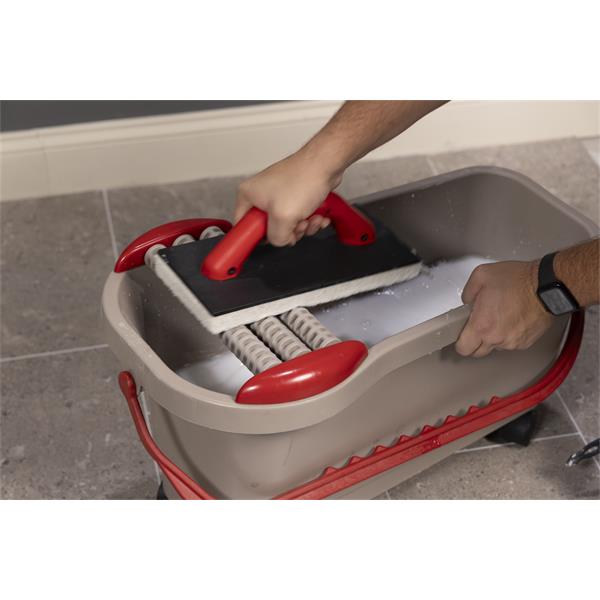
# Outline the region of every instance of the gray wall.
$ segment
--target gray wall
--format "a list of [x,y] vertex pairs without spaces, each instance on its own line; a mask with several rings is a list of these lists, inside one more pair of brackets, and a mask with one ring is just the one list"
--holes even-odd
[[120,101],[116,100],[106,101],[74,101],[70,100],[48,101],[11,100],[9,101],[0,101],[0,131],[15,131],[36,128],[123,118],[170,114],[202,110],[207,110],[274,102],[249,100],[241,101],[179,101],[175,100],[161,101]]

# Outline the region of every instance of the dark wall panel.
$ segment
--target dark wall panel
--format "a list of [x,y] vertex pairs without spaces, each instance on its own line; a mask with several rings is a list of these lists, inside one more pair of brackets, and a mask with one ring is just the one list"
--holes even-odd
[[208,110],[274,102],[250,100],[240,101],[196,101],[159,100],[111,101],[42,101],[13,100],[0,102],[0,131],[14,131],[104,120],[179,113],[202,110]]

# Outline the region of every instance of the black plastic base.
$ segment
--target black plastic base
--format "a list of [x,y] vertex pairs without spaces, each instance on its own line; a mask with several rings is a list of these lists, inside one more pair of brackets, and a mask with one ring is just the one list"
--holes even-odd
[[165,493],[164,490],[163,484],[161,483],[157,491],[156,499],[159,500],[168,500],[168,498]]
[[494,443],[501,444],[514,443],[523,446],[528,446],[532,438],[535,431],[538,419],[537,407],[503,426],[498,429],[487,436],[486,439]]

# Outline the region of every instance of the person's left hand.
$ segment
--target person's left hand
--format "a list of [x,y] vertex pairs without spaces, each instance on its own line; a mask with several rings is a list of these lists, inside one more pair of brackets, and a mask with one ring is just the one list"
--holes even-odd
[[507,261],[480,265],[472,273],[463,291],[462,298],[463,302],[471,306],[471,314],[456,344],[456,351],[463,356],[482,357],[487,355],[494,349],[512,350],[529,348],[552,324],[553,317],[543,307],[536,295],[538,261],[530,262]]

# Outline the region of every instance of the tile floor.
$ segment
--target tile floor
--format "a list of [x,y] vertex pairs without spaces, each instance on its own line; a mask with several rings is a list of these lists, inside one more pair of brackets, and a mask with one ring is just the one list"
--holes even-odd
[[[162,222],[195,214],[229,217],[238,178],[224,178],[146,188],[103,190],[76,195],[0,203],[2,288],[0,298],[2,319],[0,355],[1,388],[0,453],[0,498],[153,498],[157,487],[154,467],[139,443],[116,384],[118,365],[103,340],[99,310],[101,287],[117,253],[138,233]],[[542,407],[542,422],[530,447],[500,446],[483,441],[461,451],[431,469],[386,492],[380,499],[437,498],[600,498],[600,461],[590,461],[570,470],[564,467],[565,458],[585,442],[600,435],[599,328],[600,310],[589,310],[582,351],[567,381]],[[533,144],[490,148],[425,157],[412,157],[355,165],[347,174],[340,191],[350,198],[469,165],[494,164],[521,171],[600,224],[598,139],[584,140],[567,139]]]

